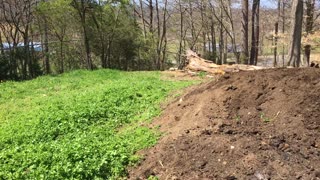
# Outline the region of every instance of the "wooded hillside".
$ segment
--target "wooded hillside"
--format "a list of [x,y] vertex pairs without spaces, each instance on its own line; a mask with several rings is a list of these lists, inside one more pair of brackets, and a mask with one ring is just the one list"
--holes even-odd
[[[310,54],[318,51],[318,43],[319,37],[317,32],[319,28],[318,17],[319,2],[312,0],[296,0],[292,1],[284,0],[179,0],[138,0],[127,1],[60,0],[51,0],[47,1],[31,0],[27,1],[19,0],[0,0],[0,80],[17,80],[30,79],[43,74],[54,74],[61,73],[76,69],[84,69],[108,68],[126,70],[162,70],[172,67],[184,68],[186,59],[185,54],[186,50],[191,49],[203,57],[217,64],[224,64],[231,62],[244,64],[257,65],[263,56],[268,57],[268,63],[274,66],[301,65],[308,66],[310,62]],[[303,52],[304,57],[301,61],[299,53]]]

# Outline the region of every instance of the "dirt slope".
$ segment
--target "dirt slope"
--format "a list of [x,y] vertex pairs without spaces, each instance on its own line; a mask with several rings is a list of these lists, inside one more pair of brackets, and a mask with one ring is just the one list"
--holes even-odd
[[132,168],[129,172],[129,179],[145,179],[151,176],[156,176],[160,179],[226,179],[230,180],[237,179],[250,179],[254,180],[271,179],[320,179],[320,69],[305,68],[307,69],[279,69],[243,72],[223,76],[218,82],[209,82],[191,90],[180,99],[168,106],[161,117],[154,122],[154,126],[159,126],[165,135],[156,146],[140,153],[145,154],[145,159],[138,167]]

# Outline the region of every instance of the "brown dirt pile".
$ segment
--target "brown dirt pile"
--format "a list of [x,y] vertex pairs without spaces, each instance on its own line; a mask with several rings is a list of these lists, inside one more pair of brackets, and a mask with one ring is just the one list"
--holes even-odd
[[241,72],[222,76],[218,82],[214,81],[200,85],[200,87],[194,88],[166,108],[162,116],[154,122],[154,126],[160,126],[160,130],[166,133],[156,146],[142,152],[145,158],[138,167],[132,168],[129,172],[129,179],[145,179],[153,175],[161,179],[226,179],[230,180],[237,179],[250,179],[254,180],[275,179],[320,179],[320,69],[305,68],[303,69],[277,69]]

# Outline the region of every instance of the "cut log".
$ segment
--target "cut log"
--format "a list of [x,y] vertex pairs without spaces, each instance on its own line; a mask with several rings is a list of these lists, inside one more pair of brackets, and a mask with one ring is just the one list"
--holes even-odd
[[189,49],[186,53],[187,60],[185,68],[187,70],[195,72],[202,71],[212,74],[224,74],[230,72],[248,71],[255,70],[268,69],[265,67],[256,66],[248,65],[237,64],[229,65],[218,65],[214,63],[211,61],[209,61],[200,57],[194,52],[190,50]]

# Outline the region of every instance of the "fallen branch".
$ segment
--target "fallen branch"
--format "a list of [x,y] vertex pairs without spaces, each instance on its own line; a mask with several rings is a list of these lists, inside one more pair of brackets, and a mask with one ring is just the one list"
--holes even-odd
[[189,49],[186,53],[187,59],[187,64],[185,69],[193,72],[197,72],[202,71],[206,72],[210,74],[224,74],[230,72],[248,71],[255,70],[268,69],[265,67],[256,66],[248,65],[237,64],[231,65],[218,65],[210,61],[204,59],[200,57],[194,52],[190,50]]

